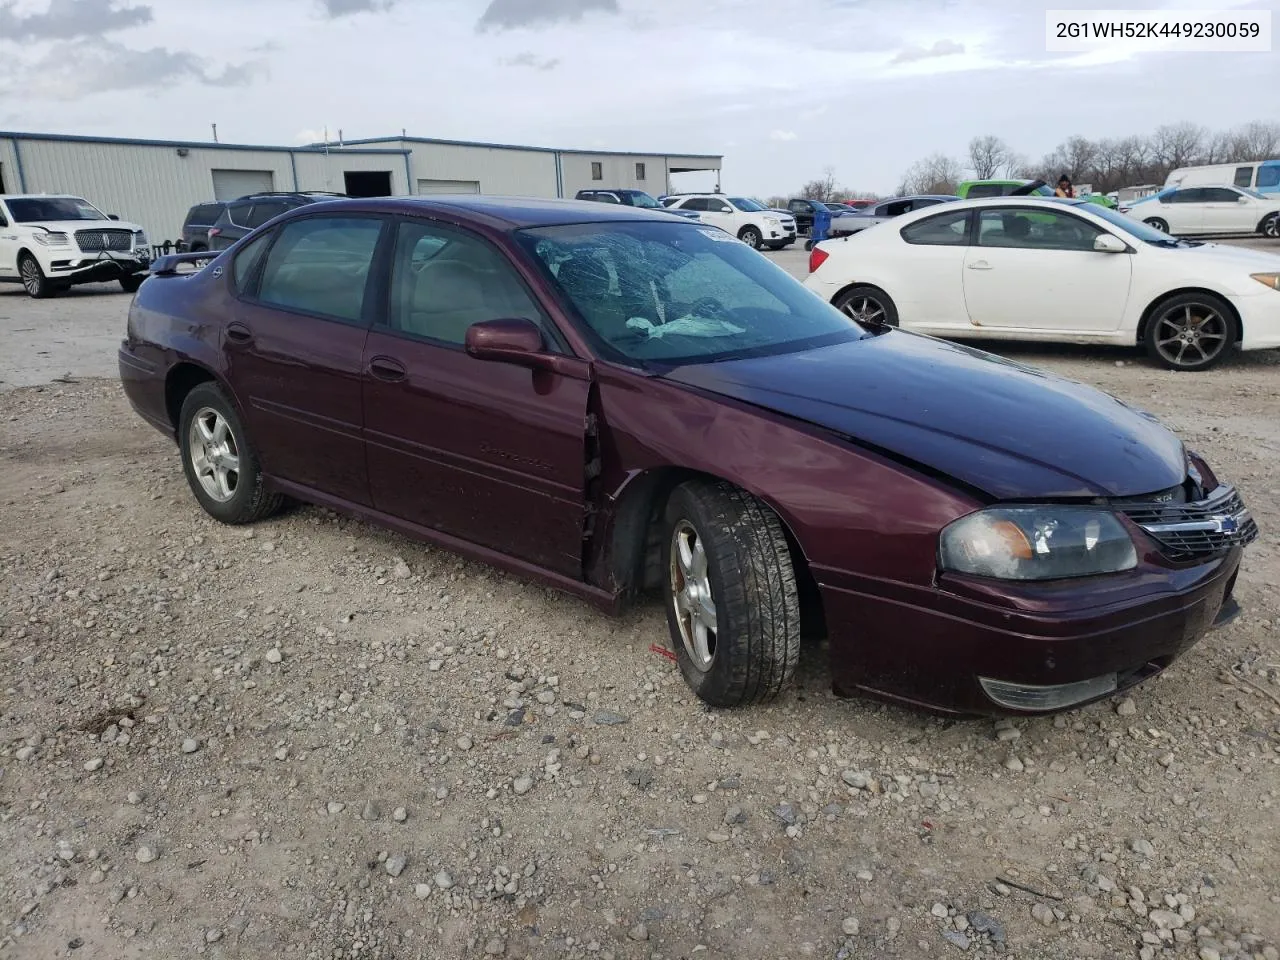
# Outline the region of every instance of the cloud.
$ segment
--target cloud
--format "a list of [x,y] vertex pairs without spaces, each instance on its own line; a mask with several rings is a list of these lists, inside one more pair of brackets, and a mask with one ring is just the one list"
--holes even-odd
[[552,70],[561,63],[560,58],[540,58],[531,52],[524,52],[517,55],[499,60],[502,65],[514,67],[525,67],[543,71]]
[[902,64],[916,62],[923,60],[950,56],[965,53],[965,44],[950,40],[944,39],[936,42],[930,47],[910,46],[901,50],[890,62],[894,64]]
[[20,17],[15,12],[15,2],[0,3],[0,40],[20,41],[65,40],[93,37],[150,23],[153,19],[151,6],[122,6],[115,0],[50,0],[48,10]]
[[797,139],[797,135],[794,131],[779,129],[775,129],[770,132],[769,136],[769,140],[781,142],[793,141]]
[[397,0],[318,0],[325,14],[332,19],[367,12],[386,12],[394,6]]
[[247,86],[265,74],[265,65],[260,61],[225,66],[218,72],[212,72],[205,60],[190,53],[158,47],[137,51],[114,42],[99,40],[77,40],[58,44],[35,64],[17,65],[19,73],[41,77],[41,96],[52,100],[71,101],[97,93],[167,87],[188,83],[219,87]]
[[619,14],[618,0],[492,0],[476,25],[478,31],[519,29],[525,27],[537,27],[563,22],[575,22],[581,20],[587,13],[598,12],[614,15]]

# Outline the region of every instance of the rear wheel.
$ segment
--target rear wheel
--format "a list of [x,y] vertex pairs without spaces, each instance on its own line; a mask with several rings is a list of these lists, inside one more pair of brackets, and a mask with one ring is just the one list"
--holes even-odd
[[28,295],[33,298],[38,299],[47,298],[53,296],[58,292],[58,288],[45,276],[38,262],[29,254],[24,253],[19,260],[19,272],[22,283]]
[[895,305],[892,300],[884,291],[869,285],[860,285],[852,288],[839,295],[832,304],[856,321],[873,326],[899,326],[899,320]]
[[1164,219],[1156,217],[1152,217],[1144,220],[1145,224],[1164,233],[1169,233],[1169,225]]
[[1272,239],[1280,239],[1280,214],[1274,213],[1263,220],[1259,228],[1259,233],[1263,236]]
[[761,247],[763,239],[759,229],[751,225],[742,228],[737,237],[743,242],[757,250]]
[[131,294],[136,292],[140,287],[145,279],[145,275],[129,275],[120,277],[119,283],[123,291]]
[[278,510],[284,500],[281,496],[266,490],[256,453],[232,403],[216,383],[206,382],[194,387],[184,400],[179,419],[179,439],[184,470],[193,493],[204,510],[217,520],[229,524],[245,524],[263,519]]
[[1205,293],[1190,293],[1175,296],[1159,304],[1154,310],[1145,332],[1146,349],[1151,357],[1169,369],[1192,372],[1207,370],[1221,361],[1238,337],[1236,321],[1228,305],[1218,297]]
[[765,504],[736,487],[720,482],[692,481],[674,489],[666,507],[663,566],[667,573],[666,604],[668,623],[681,672],[698,697],[713,706],[732,707],[774,698],[793,674],[799,658],[801,624],[798,588],[787,542],[779,519]]

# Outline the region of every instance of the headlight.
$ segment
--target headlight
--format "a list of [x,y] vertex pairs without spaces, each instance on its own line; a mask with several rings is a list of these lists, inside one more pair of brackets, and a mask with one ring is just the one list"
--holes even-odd
[[1280,291],[1280,273],[1259,273],[1250,275],[1253,279],[1275,290]]
[[763,222],[769,225],[774,226],[780,226],[781,222],[778,218],[774,217],[763,217]]
[[989,508],[957,520],[943,530],[940,541],[940,563],[944,570],[1004,580],[1047,580],[1098,575],[1133,569],[1137,563],[1136,549],[1126,529],[1113,513],[1088,507],[1043,505]]
[[67,233],[63,232],[44,231],[33,233],[33,239],[44,246],[57,247],[68,246],[70,241]]
[[145,247],[149,245],[144,231],[140,230],[139,231],[135,231],[133,240],[135,247]]

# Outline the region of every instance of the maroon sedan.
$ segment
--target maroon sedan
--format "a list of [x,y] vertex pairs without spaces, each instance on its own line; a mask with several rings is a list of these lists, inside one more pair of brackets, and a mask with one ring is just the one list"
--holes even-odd
[[975,350],[892,329],[863,327],[821,301],[771,262],[718,229],[636,209],[581,202],[469,197],[335,201],[309,205],[272,221],[193,274],[176,271],[183,257],[165,258],[136,295],[119,359],[125,391],[137,412],[177,442],[194,497],[213,518],[236,525],[266,518],[288,497],[332,507],[560,588],[613,611],[643,591],[661,591],[682,675],[707,703],[729,706],[776,696],[795,670],[803,633],[826,634],[835,689],[863,691],[944,710],[987,713],[1052,711],[1100,698],[1157,673],[1237,607],[1230,597],[1244,547],[1258,532],[1238,493],[1157,421],[1103,393]]

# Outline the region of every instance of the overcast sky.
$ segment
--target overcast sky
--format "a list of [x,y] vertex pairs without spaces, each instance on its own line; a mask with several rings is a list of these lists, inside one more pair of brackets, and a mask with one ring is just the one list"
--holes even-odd
[[[1039,157],[1069,135],[1121,136],[1188,119],[1217,129],[1275,116],[1280,54],[1272,53],[1046,54],[1044,9],[1097,9],[1100,0],[747,0],[215,0],[0,0],[0,130],[206,140],[215,121],[223,142],[296,144],[319,139],[324,129],[352,138],[390,135],[406,128],[411,135],[576,148],[724,154],[724,190],[762,195],[792,191],[830,166],[844,186],[888,192],[913,160],[937,150],[963,157],[970,136],[994,132],[1026,156]],[[1275,8],[1262,0],[1126,0],[1130,9]]]

